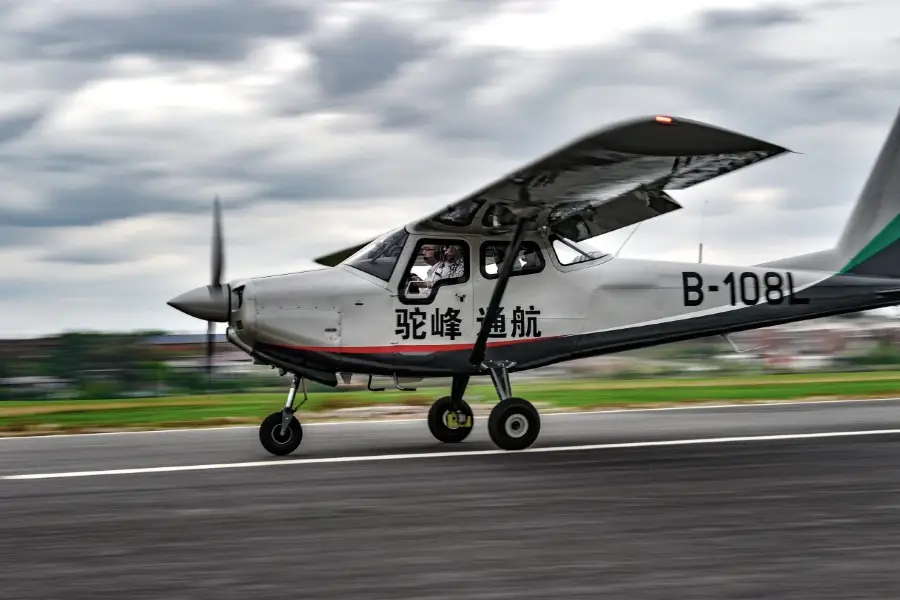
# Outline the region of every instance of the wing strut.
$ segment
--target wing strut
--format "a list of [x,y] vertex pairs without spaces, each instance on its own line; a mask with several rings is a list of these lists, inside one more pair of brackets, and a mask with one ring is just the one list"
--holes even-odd
[[512,269],[513,265],[517,259],[524,235],[527,218],[520,216],[517,220],[515,229],[508,253],[499,271],[497,283],[494,289],[479,332],[470,357],[470,362],[477,367],[481,365],[485,355],[487,339],[492,325],[499,313],[499,305],[502,300]]

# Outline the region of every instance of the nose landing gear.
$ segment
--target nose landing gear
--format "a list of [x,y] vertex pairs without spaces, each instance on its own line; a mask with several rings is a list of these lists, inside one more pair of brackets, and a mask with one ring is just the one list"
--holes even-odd
[[[267,451],[276,456],[288,455],[298,448],[303,439],[303,432],[301,424],[295,416],[296,412],[308,399],[305,381],[294,374],[285,405],[281,411],[270,414],[263,421],[259,430],[259,438],[262,445]],[[295,408],[294,401],[297,390],[302,382],[304,400]]]

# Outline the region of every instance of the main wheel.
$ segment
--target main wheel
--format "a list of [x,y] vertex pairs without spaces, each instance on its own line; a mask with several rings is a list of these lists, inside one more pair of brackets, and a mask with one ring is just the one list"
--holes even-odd
[[500,448],[506,450],[522,450],[532,445],[539,435],[541,425],[539,413],[531,403],[521,398],[509,398],[498,403],[491,411],[488,423],[488,432],[493,442]]
[[445,443],[459,443],[468,437],[472,430],[474,419],[474,415],[470,406],[463,399],[456,403],[455,410],[451,410],[451,397],[447,396],[439,399],[433,403],[428,414],[428,426],[433,436],[438,440]]
[[274,455],[281,456],[287,455],[294,451],[300,445],[303,435],[302,427],[298,420],[292,415],[284,435],[281,434],[282,412],[278,411],[267,416],[262,423],[259,430],[259,438],[262,445],[267,451]]

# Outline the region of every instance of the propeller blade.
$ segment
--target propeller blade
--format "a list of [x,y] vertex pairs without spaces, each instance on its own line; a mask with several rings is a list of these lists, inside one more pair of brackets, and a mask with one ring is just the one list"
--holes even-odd
[[[211,266],[211,282],[213,289],[221,290],[221,282],[224,269],[224,261],[221,204],[217,194],[214,199],[213,232]],[[208,381],[211,382],[213,366],[214,348],[215,322],[209,320],[207,332],[207,347],[206,366]]]
[[214,200],[214,215],[213,230],[211,283],[214,288],[219,288],[221,285],[221,281],[224,268],[224,258],[222,232],[221,211],[220,201],[217,195]]
[[208,322],[207,339],[206,366],[208,375],[211,375],[213,366],[214,348],[215,322]]

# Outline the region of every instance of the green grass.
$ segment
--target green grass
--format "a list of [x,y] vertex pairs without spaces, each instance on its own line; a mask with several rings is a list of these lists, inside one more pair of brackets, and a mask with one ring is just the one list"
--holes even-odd
[[[882,372],[813,374],[625,380],[555,381],[514,385],[514,393],[544,407],[574,409],[590,409],[606,407],[657,406],[703,402],[744,402],[820,398],[883,397],[900,395],[900,371]],[[6,402],[0,403],[0,434],[91,431],[137,428],[159,428],[239,424],[256,424],[266,415],[281,408],[284,398],[282,393],[247,394],[173,397],[150,399],[130,399]],[[386,404],[416,405],[424,407],[449,391],[439,386],[411,392],[388,391],[376,393],[368,391],[312,394],[300,412],[301,419],[309,420],[335,409]],[[468,388],[467,398],[471,404],[493,404],[497,398],[491,385],[473,385]]]

